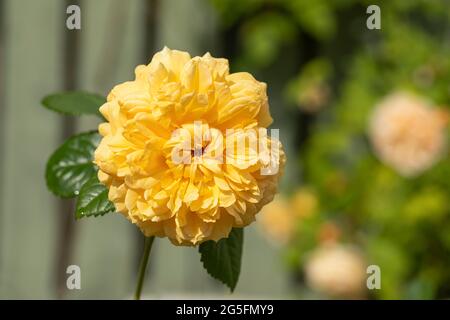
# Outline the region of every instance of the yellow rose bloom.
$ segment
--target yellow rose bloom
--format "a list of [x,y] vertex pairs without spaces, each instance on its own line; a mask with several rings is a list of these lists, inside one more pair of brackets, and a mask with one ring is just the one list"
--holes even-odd
[[318,205],[318,200],[314,192],[313,192],[307,188],[298,188],[294,194],[291,200],[292,205],[295,215],[300,218],[306,218],[311,216],[317,211]]
[[[285,156],[280,142],[262,131],[273,121],[270,115],[265,83],[259,82],[245,72],[229,74],[228,60],[214,58],[208,53],[201,57],[191,58],[188,53],[165,48],[153,56],[150,64],[138,66],[135,70],[135,80],[116,85],[109,94],[106,103],[99,109],[107,121],[99,125],[99,131],[103,138],[95,153],[95,162],[99,168],[98,179],[109,188],[109,199],[114,203],[117,210],[139,227],[146,236],[168,237],[176,245],[195,245],[207,240],[218,240],[227,236],[233,227],[243,227],[255,220],[255,216],[264,205],[272,201],[284,166]],[[277,151],[275,157],[270,156],[269,149]]]
[[446,126],[448,122],[448,114],[444,111],[437,108],[424,99],[406,92],[396,92],[385,97],[375,108],[370,120],[369,136],[376,154],[383,162],[394,169],[403,176],[408,177],[417,176],[434,165],[445,154],[446,146]]
[[360,299],[365,297],[367,289],[366,284],[366,280],[367,276],[366,271],[367,264],[361,253],[356,249],[348,245],[332,244],[319,246],[310,254],[305,264],[304,269],[307,284],[313,289],[326,294],[332,297]]
[[288,201],[283,197],[277,196],[274,201],[267,205],[262,211],[261,215],[258,220],[262,232],[269,241],[276,245],[284,246],[287,245],[292,238],[294,234],[297,220]]

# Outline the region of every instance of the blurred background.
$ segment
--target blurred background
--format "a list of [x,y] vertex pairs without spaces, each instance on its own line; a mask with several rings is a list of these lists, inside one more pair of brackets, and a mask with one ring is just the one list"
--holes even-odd
[[[98,0],[94,1],[38,0],[0,0],[0,299],[108,298],[127,299],[132,297],[143,240],[136,228],[118,214],[74,221],[72,202],[59,200],[47,191],[44,178],[45,163],[52,152],[65,138],[76,132],[97,128],[96,119],[62,117],[42,108],[39,101],[46,95],[57,91],[80,89],[105,95],[116,84],[133,78],[135,65],[149,62],[153,54],[164,46],[200,55],[208,51],[214,56],[228,58],[232,72],[248,71],[267,84],[272,114],[287,152],[288,162],[280,193],[261,213],[257,222],[246,229],[241,277],[232,297],[222,285],[209,277],[202,268],[196,249],[175,247],[165,239],[156,239],[143,295],[149,298],[294,298],[430,299],[450,297],[450,159],[448,150],[450,94],[450,2],[417,0],[380,1],[346,0]],[[81,267],[81,290],[66,290],[66,267],[72,263]],[[81,31],[66,29],[66,7],[77,3],[81,9]],[[377,3],[381,11],[381,29],[368,30],[366,7]],[[380,268],[381,289],[367,290],[367,268],[371,264]]]

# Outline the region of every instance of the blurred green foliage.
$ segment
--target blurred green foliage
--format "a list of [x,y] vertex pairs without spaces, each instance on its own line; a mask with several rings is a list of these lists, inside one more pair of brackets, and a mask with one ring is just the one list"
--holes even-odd
[[[428,99],[438,106],[450,109],[450,5],[448,1],[381,1],[381,30],[367,30],[366,25],[366,8],[372,1],[344,0],[331,1],[285,0],[211,0],[219,15],[230,58],[239,62],[239,67],[257,71],[269,83],[282,83],[285,93],[283,102],[271,108],[284,108],[302,128],[297,132],[294,144],[301,174],[298,185],[307,185],[316,191],[320,205],[320,212],[299,222],[297,235],[286,251],[286,262],[292,272],[300,274],[306,253],[317,246],[321,226],[329,222],[335,223],[343,231],[340,241],[355,244],[365,252],[368,263],[379,265],[382,273],[382,288],[371,292],[372,298],[450,298],[450,159],[448,151],[441,161],[417,177],[405,178],[381,163],[374,154],[367,135],[369,117],[376,103],[387,94],[400,90],[408,90]],[[295,69],[280,73],[288,59],[294,60]]]

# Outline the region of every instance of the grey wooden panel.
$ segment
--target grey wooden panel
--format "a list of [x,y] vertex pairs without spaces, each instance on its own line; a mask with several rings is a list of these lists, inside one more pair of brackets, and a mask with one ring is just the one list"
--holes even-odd
[[55,237],[55,216],[54,199],[45,188],[44,173],[45,164],[48,156],[55,147],[58,131],[58,116],[41,108],[39,103],[44,94],[57,90],[61,80],[59,62],[60,34],[61,30],[60,23],[59,0],[43,0],[39,1],[27,0],[7,0],[5,4],[5,78],[5,146],[1,153],[5,163],[1,173],[3,184],[0,207],[2,222],[0,229],[0,264],[0,298],[52,298]]
[[282,298],[286,298],[289,291],[289,279],[287,278],[286,269],[281,258],[281,252],[268,243],[261,233],[256,222],[245,229],[244,250],[240,280],[235,292],[238,297],[259,298],[267,299]]
[[161,48],[165,45],[172,49],[176,49],[190,52],[193,55],[202,55],[207,51],[211,51],[212,55],[216,52],[219,45],[215,36],[217,32],[216,24],[217,24],[215,12],[207,0],[160,0],[160,5],[161,9],[159,19],[158,43]]
[[[134,68],[138,63],[142,31],[140,22],[142,1],[130,0],[98,0],[81,2],[82,20],[81,39],[79,88],[105,95],[115,84],[129,80],[134,76]],[[83,219],[75,223],[77,231],[75,251],[72,257],[73,263],[81,266],[82,278],[82,287],[81,291],[73,290],[68,293],[67,298],[130,298],[134,289],[135,263],[135,228],[124,218],[118,214],[110,214],[100,218]],[[99,121],[94,117],[79,119],[79,131],[96,129]]]

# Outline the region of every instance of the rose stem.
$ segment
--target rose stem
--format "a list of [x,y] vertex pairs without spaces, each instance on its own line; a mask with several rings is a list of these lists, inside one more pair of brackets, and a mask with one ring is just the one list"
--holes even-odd
[[152,237],[145,237],[144,251],[142,257],[139,269],[138,277],[138,281],[136,287],[135,296],[135,300],[140,300],[145,275],[150,253],[154,239],[153,235]]

